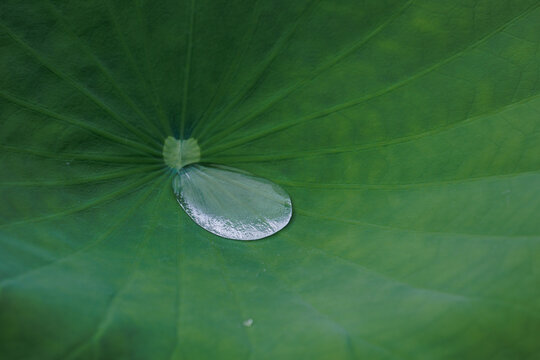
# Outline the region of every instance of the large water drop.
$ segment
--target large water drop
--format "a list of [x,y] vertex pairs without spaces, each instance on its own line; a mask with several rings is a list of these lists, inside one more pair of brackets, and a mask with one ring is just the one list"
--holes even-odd
[[229,168],[196,164],[184,167],[179,170],[173,181],[173,189],[178,201],[187,214],[199,225],[208,231],[222,237],[237,240],[255,240],[267,237],[277,232],[287,225],[292,215],[292,206],[290,197],[282,188],[268,180]]

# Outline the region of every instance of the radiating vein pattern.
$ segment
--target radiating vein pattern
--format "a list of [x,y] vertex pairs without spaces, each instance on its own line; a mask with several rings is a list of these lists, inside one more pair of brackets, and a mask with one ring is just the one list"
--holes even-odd
[[[0,338],[0,358],[15,359],[535,359],[540,352],[540,258],[540,3],[536,0],[292,0],[134,0],[63,1],[59,0],[4,0],[0,2]],[[172,170],[163,158],[162,145],[167,138],[198,140],[201,163]],[[239,224],[249,219],[261,226],[242,230],[243,234],[287,227],[261,242],[224,241],[216,228],[230,226],[231,215]],[[283,217],[275,225],[259,215],[274,212]]]

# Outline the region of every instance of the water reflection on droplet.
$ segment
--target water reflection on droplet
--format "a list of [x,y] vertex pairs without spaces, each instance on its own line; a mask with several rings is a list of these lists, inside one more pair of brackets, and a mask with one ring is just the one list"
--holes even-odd
[[281,187],[265,179],[228,168],[207,166],[197,164],[182,168],[175,177],[173,181],[173,189],[179,203],[189,216],[199,225],[205,229],[221,237],[238,240],[257,240],[271,235],[277,232],[287,225],[292,215],[292,206],[290,197]]

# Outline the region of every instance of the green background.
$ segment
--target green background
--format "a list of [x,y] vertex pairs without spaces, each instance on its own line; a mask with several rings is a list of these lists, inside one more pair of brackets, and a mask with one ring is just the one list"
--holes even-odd
[[[538,0],[245,0],[85,1],[1,0],[0,11],[0,359],[532,359],[540,357],[540,4]],[[244,169],[282,185],[292,197],[295,217],[286,229],[267,239],[248,243],[221,239],[194,225],[176,202],[171,189],[171,174],[161,160],[161,145],[167,135],[198,138],[204,160]],[[250,328],[242,323],[253,318]]]

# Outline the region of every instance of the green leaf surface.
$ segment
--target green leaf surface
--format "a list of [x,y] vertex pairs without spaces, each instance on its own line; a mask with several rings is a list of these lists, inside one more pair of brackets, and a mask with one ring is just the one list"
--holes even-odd
[[[539,0],[271,0],[112,0],[1,0],[0,5],[0,353],[1,359],[534,359],[540,356],[540,5]],[[178,206],[171,188],[172,174],[162,161],[161,150],[166,136],[198,139],[203,161],[239,168],[284,186],[296,207],[289,226],[265,240],[247,243],[222,239],[201,229]]]

